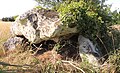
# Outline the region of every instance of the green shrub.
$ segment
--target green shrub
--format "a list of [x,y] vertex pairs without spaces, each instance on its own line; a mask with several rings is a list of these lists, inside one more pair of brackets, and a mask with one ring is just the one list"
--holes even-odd
[[110,51],[113,47],[112,39],[111,38],[108,34],[109,31],[108,26],[110,26],[115,23],[115,20],[112,18],[113,16],[112,12],[110,10],[110,6],[106,5],[103,4],[105,3],[98,1],[100,0],[93,1],[95,0],[81,0],[77,2],[72,1],[69,3],[67,3],[65,2],[60,5],[57,11],[60,13],[60,17],[62,21],[66,26],[67,27],[74,28],[72,27],[77,27],[79,33],[93,41],[93,43],[98,43],[96,44],[100,46],[96,46],[99,47],[103,54],[104,55]]
[[15,15],[17,16],[13,16],[14,20],[16,20],[16,18],[20,15]]
[[109,57],[107,61],[109,61],[107,62],[115,66],[116,70],[116,73],[120,72],[120,49],[116,49],[118,50],[114,50]]
[[87,0],[82,0],[78,2],[72,2],[68,4],[64,3],[60,5],[59,9],[56,11],[60,12],[60,17],[62,18],[62,22],[68,26],[72,28],[72,27],[77,26],[79,31],[82,33],[80,34],[83,34],[87,36],[91,36],[89,35],[94,36],[99,35],[100,33],[104,31],[105,32],[107,32],[107,28],[106,27],[108,24],[112,23],[112,16],[110,16],[110,12],[108,7],[104,7],[104,8],[101,6],[99,2],[93,2],[93,0],[85,1]]

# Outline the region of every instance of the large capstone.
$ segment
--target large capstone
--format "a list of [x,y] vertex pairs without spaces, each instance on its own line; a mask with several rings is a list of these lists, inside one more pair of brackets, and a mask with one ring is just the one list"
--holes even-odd
[[58,37],[72,33],[76,33],[77,31],[76,27],[71,28],[71,27],[68,26],[68,24],[64,24],[62,23],[60,17],[59,19],[59,14],[55,11],[52,10],[38,9],[35,8],[19,16],[13,24],[11,28],[13,35],[17,35],[21,36],[21,35],[28,39],[29,42],[34,43],[39,43],[44,40],[47,40]]

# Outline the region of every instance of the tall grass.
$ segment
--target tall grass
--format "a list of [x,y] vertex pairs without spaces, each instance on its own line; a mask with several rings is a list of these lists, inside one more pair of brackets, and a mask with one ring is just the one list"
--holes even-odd
[[0,21],[0,55],[4,54],[3,53],[2,49],[3,51],[3,47],[2,44],[11,36],[10,31],[10,27],[12,22],[4,22]]
[[[108,64],[104,65],[101,69],[100,68],[95,68],[90,64],[88,62],[83,62],[81,63],[81,62],[75,62],[75,61],[71,60],[70,61],[67,61],[67,60],[59,60],[54,63],[53,65],[52,63],[44,63],[36,57],[32,55],[29,51],[25,51],[25,52],[19,52],[19,50],[17,50],[17,52],[12,52],[7,56],[6,57],[0,57],[0,73],[5,73],[5,72],[9,73],[9,72],[16,72],[16,73],[83,73],[83,72],[86,72],[86,73],[115,73],[116,72],[117,73],[118,72],[119,73],[120,72],[120,50],[119,49],[115,51],[112,52],[109,56],[108,60],[106,61]],[[3,54],[3,51],[2,51],[3,48],[2,45],[12,35],[10,34],[10,26],[11,26],[11,22],[2,22],[0,21],[0,55],[2,55]],[[118,35],[119,33],[115,35],[114,36],[115,41],[117,41],[117,42],[115,42],[115,44],[119,45],[119,43],[117,39],[119,38]],[[48,55],[50,57],[53,58],[53,59],[50,60],[54,60],[54,57],[51,57],[55,55],[50,55],[50,54]],[[46,60],[47,62],[51,62],[49,60]],[[118,38],[115,38],[116,35]],[[45,57],[42,57],[45,58],[47,55],[45,55]],[[3,66],[1,64],[5,64]],[[23,48],[22,46],[21,48]],[[81,70],[83,70],[83,72]],[[6,66],[6,65],[8,65]],[[1,70],[3,70],[1,71]],[[4,72],[4,71],[6,71]],[[117,44],[118,43],[118,44]],[[20,47],[19,48],[20,48]],[[18,48],[17,48],[18,49]],[[52,52],[53,53],[53,52]],[[43,54],[44,55],[44,54]],[[11,65],[11,66],[10,66]]]

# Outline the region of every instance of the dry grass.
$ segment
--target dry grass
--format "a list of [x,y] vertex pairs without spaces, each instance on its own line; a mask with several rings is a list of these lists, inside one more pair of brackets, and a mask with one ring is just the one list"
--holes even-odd
[[[84,71],[90,73],[92,73],[91,68],[93,68],[89,66],[88,68],[87,64],[86,66],[82,66],[82,64],[80,62],[78,63],[71,60],[72,61],[63,60],[59,60],[55,62],[54,63],[54,64],[47,59],[46,61],[48,62],[42,62],[40,59],[40,57],[38,58],[32,55],[31,54],[29,51],[27,51],[22,53],[18,52],[11,53],[7,56],[2,58],[0,58],[0,64],[1,64],[0,68],[3,72],[4,71],[8,73],[10,72],[21,73],[84,73]],[[45,54],[44,54],[43,55],[43,59],[44,57],[45,56],[45,58],[47,57],[51,58],[50,57],[49,55],[46,55],[46,54],[50,54],[51,55],[50,52],[49,51]],[[55,58],[51,57],[52,59],[53,61],[54,59]],[[88,69],[89,67],[90,69]]]
[[[109,63],[111,60],[111,64],[110,68],[108,64],[104,65],[103,70],[103,71],[98,68],[93,69],[92,65],[87,62],[82,62],[84,63],[78,62],[76,62],[72,60],[68,61],[66,60],[62,60],[59,58],[59,54],[57,57],[57,54],[53,52],[51,52],[49,51],[38,56],[34,56],[29,52],[31,51],[20,52],[17,47],[16,51],[10,52],[10,54],[4,57],[0,57],[0,73],[4,73],[4,71],[8,73],[56,73],[54,72],[59,73],[84,73],[84,70],[87,73],[95,73],[96,70],[96,73],[115,73],[116,68],[118,68],[118,73],[120,70],[119,66],[120,62],[118,56],[119,58],[120,54],[118,51],[116,54],[111,55],[110,60],[109,58]],[[10,26],[11,22],[1,22],[0,20],[0,55],[4,53],[1,50],[2,48],[2,44],[11,36],[10,31]],[[21,48],[23,48],[22,46]],[[8,66],[5,66],[6,65]]]
[[10,27],[12,22],[4,22],[0,21],[0,55],[2,55],[3,54],[2,47],[3,49],[2,44],[11,36],[10,31]]

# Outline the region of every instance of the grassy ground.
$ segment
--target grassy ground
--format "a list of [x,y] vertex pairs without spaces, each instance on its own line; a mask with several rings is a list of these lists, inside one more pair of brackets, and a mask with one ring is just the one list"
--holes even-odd
[[[110,56],[106,62],[109,63],[102,66],[105,66],[100,69],[101,68],[93,68],[93,66],[89,64],[87,63],[89,62],[81,62],[83,63],[74,61],[72,59],[68,61],[66,60],[62,60],[57,56],[56,52],[53,51],[49,51],[41,55],[37,56],[32,55],[30,52],[31,51],[19,52],[19,50],[14,51],[16,52],[11,52],[8,56],[2,57],[0,57],[0,73],[7,73],[5,72],[10,73],[85,73],[83,72],[88,73],[119,73],[120,69],[120,50],[116,51],[115,51],[111,54],[110,55]],[[3,53],[2,48],[3,50],[2,44],[11,36],[10,32],[10,28],[11,22],[1,22],[0,20],[0,55],[4,54]],[[118,36],[117,34],[116,36]],[[43,61],[45,62],[42,62]]]
[[0,55],[2,55],[3,54],[2,47],[3,49],[2,44],[11,36],[10,31],[10,27],[12,22],[4,22],[0,21]]
[[[81,71],[82,69],[86,71],[92,72],[93,70],[92,71],[88,69],[88,65],[87,65],[83,67],[82,68],[83,64],[79,64],[79,63],[75,65],[74,66],[74,62],[72,61],[61,61],[59,57],[58,58],[57,54],[51,51],[49,51],[45,53],[40,56],[34,57],[36,56],[30,55],[32,54],[28,51],[22,52],[22,53],[17,50],[16,52],[12,52],[8,55],[4,57],[0,57],[0,73],[6,73],[4,72],[11,73],[55,73],[53,72],[60,73],[76,73],[74,72],[82,73]],[[2,48],[3,50],[2,44],[11,36],[10,32],[10,28],[11,22],[1,22],[0,20],[0,55],[4,54],[3,53]],[[90,66],[89,66],[90,68],[92,67]],[[57,56],[56,58],[54,57]],[[42,62],[43,61],[45,62]]]

